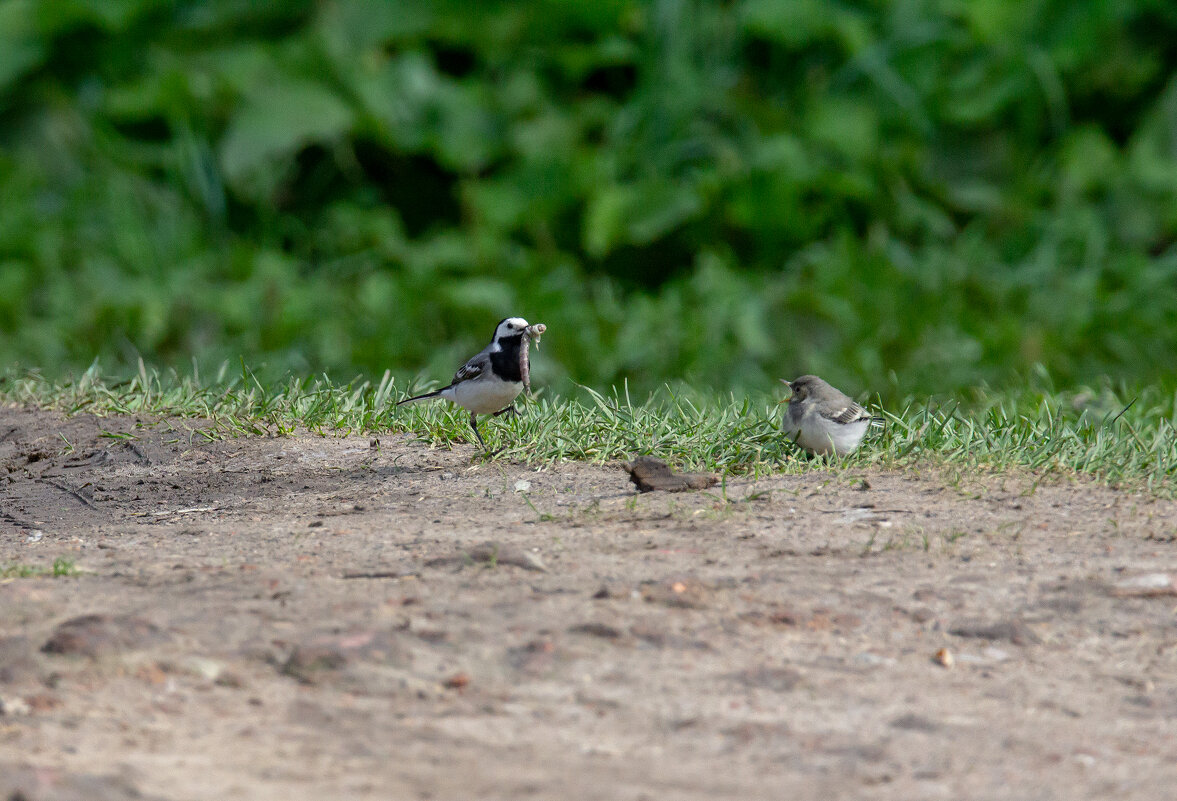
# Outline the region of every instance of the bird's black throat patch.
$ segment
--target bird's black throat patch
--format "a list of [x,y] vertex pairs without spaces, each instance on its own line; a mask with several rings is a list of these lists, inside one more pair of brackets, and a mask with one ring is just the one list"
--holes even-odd
[[515,335],[500,338],[498,341],[501,347],[501,351],[489,353],[492,369],[496,375],[504,381],[515,382],[522,382],[522,373],[520,365],[520,349],[522,345],[522,333]]

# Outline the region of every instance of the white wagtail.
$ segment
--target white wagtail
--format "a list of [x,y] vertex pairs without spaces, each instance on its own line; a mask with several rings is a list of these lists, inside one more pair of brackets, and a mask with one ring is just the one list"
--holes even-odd
[[524,318],[510,317],[498,322],[491,343],[465,363],[455,374],[450,385],[435,391],[401,400],[398,405],[440,397],[457,404],[470,412],[470,422],[476,436],[483,449],[487,449],[477,426],[476,414],[498,415],[513,409],[513,402],[523,389],[529,368],[528,343],[533,339],[537,342],[547,328],[542,324],[530,325]]
[[849,397],[817,376],[804,375],[791,381],[782,380],[792,391],[782,422],[785,430],[801,447],[814,454],[834,454],[842,456],[852,453],[857,449],[873,419],[869,412]]

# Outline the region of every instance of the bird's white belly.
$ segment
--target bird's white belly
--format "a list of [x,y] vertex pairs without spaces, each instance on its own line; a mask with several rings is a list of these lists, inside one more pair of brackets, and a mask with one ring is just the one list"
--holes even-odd
[[500,411],[512,403],[522,390],[522,382],[483,381],[474,380],[458,383],[442,396],[476,414],[489,414]]
[[800,446],[816,454],[827,454],[848,455],[858,448],[869,426],[869,420],[862,420],[847,424],[838,424],[823,417],[815,410],[809,409],[802,417],[799,425],[795,425],[788,414],[784,415],[783,422],[785,430],[794,437]]

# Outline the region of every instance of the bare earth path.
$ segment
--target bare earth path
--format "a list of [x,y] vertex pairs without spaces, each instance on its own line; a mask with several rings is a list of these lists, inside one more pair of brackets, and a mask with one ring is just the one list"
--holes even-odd
[[1080,482],[1032,483],[1031,477],[871,472],[731,481],[725,492],[636,496],[620,469],[574,464],[537,467],[472,461],[469,447],[437,452],[405,438],[299,436],[206,441],[195,422],[91,418],[0,408],[0,564],[47,566],[58,556],[76,560],[81,576],[0,578],[0,799],[390,799],[962,799],[1172,799],[1177,787],[1177,599],[1168,580],[1177,574],[1177,504]]

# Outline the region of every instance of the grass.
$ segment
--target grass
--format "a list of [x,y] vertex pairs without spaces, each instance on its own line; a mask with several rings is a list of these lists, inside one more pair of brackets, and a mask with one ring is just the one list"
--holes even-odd
[[[981,471],[1027,469],[1037,476],[1087,474],[1112,484],[1137,486],[1158,493],[1169,492],[1177,465],[1177,396],[1148,388],[1130,396],[1106,388],[1067,393],[1028,389],[1019,395],[977,391],[967,400],[912,399],[885,409],[871,403],[882,422],[858,453],[837,463],[841,468],[900,467],[926,464]],[[209,424],[194,426],[192,436],[208,439],[253,435],[288,435],[301,427],[323,435],[409,433],[431,446],[446,447],[474,441],[465,412],[442,401],[396,408],[395,401],[409,393],[387,374],[379,383],[357,380],[342,386],[323,379],[293,378],[278,386],[265,386],[246,369],[222,373],[206,381],[149,370],[141,364],[137,375],[117,381],[104,378],[95,366],[74,380],[53,382],[34,372],[0,377],[0,400],[76,414],[142,414],[209,420]],[[756,475],[805,472],[813,466],[780,431],[778,397],[700,395],[667,388],[644,399],[632,399],[625,387],[605,393],[574,385],[568,398],[545,393],[519,404],[522,414],[480,421],[489,446],[505,448],[496,458],[540,462],[567,460],[602,462],[650,452],[684,468]]]
[[57,557],[49,568],[17,563],[13,563],[6,566],[0,566],[0,579],[43,577],[70,577],[77,576],[80,572],[73,560],[63,557]]

